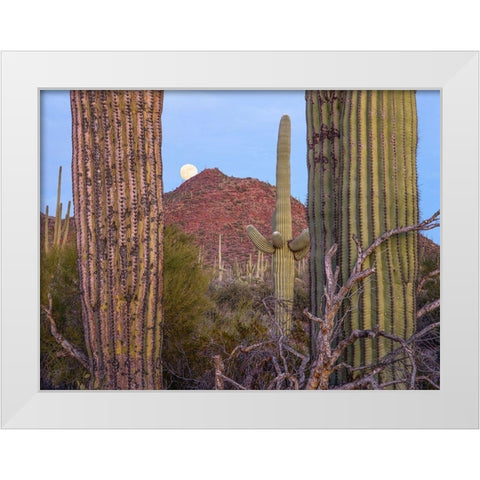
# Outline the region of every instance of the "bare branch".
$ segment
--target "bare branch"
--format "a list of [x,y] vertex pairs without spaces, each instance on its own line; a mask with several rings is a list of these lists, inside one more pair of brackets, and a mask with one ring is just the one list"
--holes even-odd
[[432,385],[435,389],[440,389],[440,386],[431,380],[429,377],[425,376],[419,376],[417,377],[417,381],[418,381],[422,380],[427,382]]
[[304,309],[303,312],[304,316],[308,318],[308,319],[318,323],[320,323],[324,322],[324,319],[317,317],[312,314],[306,309]]
[[436,322],[427,326],[419,332],[418,332],[410,337],[405,343],[409,344],[417,340],[425,335],[435,328],[440,327],[440,322]]
[[282,374],[281,369],[278,362],[277,358],[276,358],[273,354],[271,358],[275,369],[278,376]]
[[378,386],[382,389],[383,389],[390,386],[398,384],[406,383],[407,382],[403,379],[398,379],[400,380],[394,380],[383,383]]
[[284,374],[280,374],[272,380],[267,389],[269,390],[273,389],[274,385],[278,389],[279,389],[283,380],[286,379],[290,380],[293,383],[295,391],[299,389],[299,383],[297,378],[293,375],[289,373],[282,373]]
[[232,384],[232,385],[241,390],[247,390],[245,387],[236,382],[232,379],[222,374],[220,374],[221,379]]
[[440,269],[436,269],[431,272],[430,272],[421,279],[418,284],[417,289],[417,293],[421,291],[425,283],[430,279],[440,274]]
[[307,360],[307,362],[309,358],[308,355],[305,355],[299,352],[286,343],[285,343],[283,347],[285,350],[291,353],[296,356],[302,360]]
[[360,268],[363,261],[358,263],[358,269],[357,265],[347,281],[344,286],[341,287],[336,297],[336,302],[342,302],[355,285],[365,278],[369,276],[375,272],[375,266],[368,269],[362,270]]
[[223,373],[224,369],[224,365],[220,355],[217,355],[213,356],[214,373],[215,379],[215,389],[218,390],[223,390],[224,388]]
[[332,354],[332,362],[336,362],[336,361],[344,350],[351,345],[357,340],[361,338],[371,338],[373,339],[379,336],[381,336],[399,343],[405,348],[407,345],[406,341],[402,338],[393,334],[384,331],[380,331],[377,326],[375,329],[357,330],[352,331],[350,335],[345,339],[340,342],[335,349]]
[[295,349],[291,347],[288,343],[284,343],[283,348],[288,352],[301,359],[301,363],[296,372],[298,379],[299,386],[303,386],[305,379],[305,374],[306,368],[310,359],[309,355],[305,355],[299,352]]
[[426,314],[440,307],[440,299],[438,299],[426,305],[425,305],[420,309],[417,312],[417,319],[419,319]]
[[186,377],[179,374],[173,370],[172,366],[170,366],[168,362],[164,359],[162,363],[162,366],[173,376],[179,379],[184,380],[189,382],[193,382],[199,385],[202,383],[198,379]]
[[[325,287],[325,293],[328,298],[329,290],[333,290],[336,288],[336,284],[338,280],[339,271],[338,267],[334,274],[332,270],[333,257],[336,253],[338,248],[338,244],[334,243],[326,255],[324,263],[325,265],[326,276],[329,281]],[[333,289],[327,287],[333,285]]]
[[245,353],[247,353],[255,349],[274,343],[273,341],[270,341],[266,342],[262,342],[255,344],[250,345],[246,347],[242,345],[239,345],[234,348],[230,354],[229,357],[230,358],[234,357],[238,352]]
[[53,317],[52,308],[52,298],[50,294],[48,294],[49,305],[48,308],[42,305],[41,307],[46,315],[50,325],[50,330],[52,335],[55,339],[62,347],[68,355],[74,358],[80,362],[89,372],[90,370],[88,358],[84,353],[75,347],[66,339],[63,336],[58,330],[55,321]]
[[411,390],[415,388],[417,369],[416,361],[415,361],[411,347],[405,346],[405,351],[409,358],[410,362],[411,371],[410,378],[410,382],[409,386]]
[[[391,365],[395,359],[400,353],[405,352],[410,361],[410,365],[411,371],[410,375],[410,380],[402,379],[395,382],[388,382],[377,386],[381,389],[394,383],[407,383],[410,389],[415,388],[415,384],[421,379],[426,380],[434,386],[437,386],[434,382],[426,377],[416,377],[417,368],[410,345],[424,336],[431,331],[440,326],[440,322],[436,322],[426,327],[412,336],[408,339],[404,340],[394,335],[379,331],[375,334],[401,343],[400,347],[386,355],[375,364],[358,367],[353,367],[350,365],[343,363],[337,365],[331,370],[334,371],[343,367],[347,369],[351,372],[372,369],[372,371],[365,375],[348,384],[337,387],[340,389],[351,389],[358,388],[363,385],[371,384],[371,377],[379,373],[389,365]],[[356,331],[362,334],[357,338],[362,338],[369,337],[374,338],[371,331]]]
[[419,224],[402,227],[398,227],[390,230],[384,233],[373,242],[363,253],[363,261],[377,248],[383,243],[391,237],[398,234],[407,233],[414,231],[422,231],[429,230],[435,228],[439,226],[438,219],[440,214],[440,210],[439,210],[429,218],[419,223]]
[[378,385],[373,376],[377,374],[385,367],[378,367],[369,374],[365,376],[359,378],[353,381],[335,388],[333,389],[340,390],[352,390],[364,387],[370,385],[374,389],[379,389]]

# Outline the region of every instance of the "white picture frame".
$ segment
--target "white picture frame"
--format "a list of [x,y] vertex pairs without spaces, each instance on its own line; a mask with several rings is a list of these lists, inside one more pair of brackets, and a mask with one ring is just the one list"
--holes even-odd
[[[2,52],[1,261],[2,325],[1,354],[2,428],[478,428],[479,416],[478,217],[478,86],[478,52]],[[435,89],[441,92],[441,390],[434,391],[40,391],[39,386],[39,118],[39,99],[41,89],[134,89]]]

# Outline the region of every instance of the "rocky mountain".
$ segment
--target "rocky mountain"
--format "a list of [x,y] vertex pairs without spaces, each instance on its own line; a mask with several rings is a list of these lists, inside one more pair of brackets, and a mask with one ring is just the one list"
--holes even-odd
[[[164,195],[165,217],[167,225],[173,223],[179,225],[183,230],[196,236],[198,243],[202,246],[207,264],[213,265],[218,256],[219,235],[221,235],[222,260],[231,267],[235,261],[242,262],[248,260],[250,254],[256,260],[256,249],[247,237],[246,226],[252,224],[266,237],[272,233],[271,221],[275,204],[275,187],[269,184],[253,178],[238,178],[225,175],[217,168],[204,170],[183,183],[175,190]],[[307,225],[305,206],[292,197],[292,224],[294,236],[298,235]]]

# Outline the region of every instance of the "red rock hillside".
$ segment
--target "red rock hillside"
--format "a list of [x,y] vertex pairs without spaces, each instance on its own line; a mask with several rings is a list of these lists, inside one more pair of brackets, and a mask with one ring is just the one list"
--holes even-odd
[[[164,203],[166,224],[176,223],[185,231],[195,235],[199,244],[203,246],[206,264],[213,265],[218,256],[218,244],[219,234],[222,234],[222,260],[228,265],[232,266],[236,258],[239,262],[247,261],[251,252],[256,260],[256,249],[247,237],[246,226],[252,223],[264,236],[270,236],[272,232],[271,221],[275,205],[275,188],[269,184],[253,178],[237,178],[225,175],[218,168],[204,170],[183,183],[175,190],[164,195]],[[307,225],[305,206],[292,197],[292,218],[293,236],[298,235]]]

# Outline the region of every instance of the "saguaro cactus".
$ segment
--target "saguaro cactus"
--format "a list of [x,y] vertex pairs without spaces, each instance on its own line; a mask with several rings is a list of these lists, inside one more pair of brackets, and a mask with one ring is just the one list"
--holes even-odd
[[283,115],[280,121],[278,136],[277,151],[276,180],[276,204],[272,221],[273,232],[270,242],[252,225],[247,226],[247,234],[258,250],[264,253],[273,255],[274,294],[276,299],[275,310],[275,318],[283,333],[288,333],[291,328],[292,309],[294,289],[294,262],[306,256],[309,250],[310,241],[308,229],[304,230],[296,239],[292,239],[291,202],[290,171],[290,147],[291,125],[289,115]]
[[[65,246],[68,237],[70,216],[71,203],[69,200],[66,215],[62,225],[62,213],[63,207],[60,201],[61,195],[61,188],[62,166],[60,166],[59,169],[58,180],[56,209],[52,247],[55,248],[59,248]],[[47,204],[46,207],[44,225],[44,252],[48,253],[50,249],[49,238],[49,208]]]
[[[322,265],[326,252],[333,242],[339,245],[337,262],[340,267],[340,282],[346,280],[356,259],[356,245],[351,235],[356,236],[364,248],[384,232],[393,228],[418,223],[418,199],[416,165],[417,123],[415,91],[377,91],[313,92],[306,93],[307,105],[309,188],[308,206],[309,226],[312,233],[311,267],[312,313],[321,313],[325,278]],[[391,238],[364,263],[365,269],[375,265],[376,273],[363,281],[358,289],[354,291],[343,311],[344,321],[344,334],[355,329],[379,328],[407,339],[415,330],[416,318],[414,285],[418,261],[416,231]],[[365,339],[355,343],[344,361],[355,366],[373,363],[392,349],[391,341]]]
[[[308,188],[307,214],[311,240],[310,271],[310,297],[311,313],[316,316],[321,316],[325,306],[324,288],[326,280],[324,257],[332,245],[338,241],[339,213],[341,185],[341,170],[342,164],[340,150],[341,146],[340,137],[343,93],[339,91],[306,91]],[[319,327],[317,323],[310,321],[310,336],[312,340],[310,346],[311,359],[316,357],[316,345],[315,340]]]
[[92,380],[92,389],[160,389],[162,385],[161,351],[163,227],[161,141],[161,117],[163,102],[163,91],[71,91],[71,102],[73,129],[73,160],[72,164],[73,192],[84,327]]

